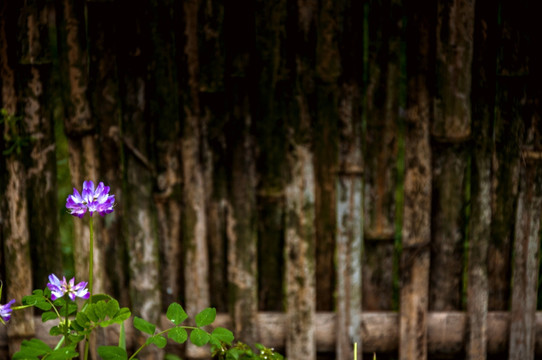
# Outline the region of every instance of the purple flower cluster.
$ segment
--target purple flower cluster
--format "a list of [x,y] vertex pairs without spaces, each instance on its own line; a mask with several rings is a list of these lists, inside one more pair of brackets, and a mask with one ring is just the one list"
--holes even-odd
[[51,291],[51,298],[53,301],[59,298],[62,298],[66,293],[72,301],[75,301],[76,297],[87,299],[90,297],[90,293],[86,287],[88,283],[86,282],[81,282],[74,286],[74,277],[67,283],[65,276],[61,282],[53,273],[49,277],[49,282],[47,286]]
[[0,317],[6,322],[10,320],[11,316],[12,309],[11,308],[12,305],[15,301],[15,299],[12,300],[6,304],[2,305],[0,305]]
[[66,207],[72,215],[82,218],[88,210],[91,217],[94,212],[98,212],[101,216],[111,213],[115,204],[115,195],[109,195],[110,187],[104,185],[102,181],[99,183],[97,188],[95,190],[93,181],[84,181],[81,195],[74,187],[74,193],[68,196],[66,203]]

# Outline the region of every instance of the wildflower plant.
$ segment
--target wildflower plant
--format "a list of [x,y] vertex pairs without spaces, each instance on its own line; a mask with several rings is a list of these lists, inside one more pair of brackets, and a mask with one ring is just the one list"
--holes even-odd
[[[45,289],[35,289],[31,295],[23,297],[22,305],[13,307],[14,299],[0,306],[0,322],[6,325],[10,319],[12,311],[33,307],[40,309],[43,322],[56,321],[56,325],[51,328],[50,335],[59,337],[57,345],[52,348],[40,339],[23,340],[19,351],[13,355],[13,359],[51,359],[60,360],[78,357],[79,343],[85,342],[83,359],[88,359],[89,347],[89,338],[92,332],[99,328],[104,328],[114,324],[120,324],[120,333],[117,346],[98,346],[97,353],[104,359],[133,359],[144,347],[153,345],[163,349],[169,340],[181,344],[189,341],[200,347],[210,343],[212,354],[224,354],[230,350],[233,357],[236,351],[232,345],[234,337],[230,330],[217,326],[211,333],[203,328],[212,324],[216,317],[216,309],[206,308],[195,316],[195,326],[182,325],[189,317],[179,303],[173,303],[168,307],[166,315],[172,326],[164,330],[158,330],[157,326],[140,317],[133,317],[133,327],[147,335],[147,341],[129,356],[127,352],[124,325],[132,316],[131,311],[126,307],[121,307],[116,299],[106,294],[93,294],[92,288],[93,280],[93,214],[97,213],[104,216],[114,211],[115,197],[109,194],[110,188],[101,182],[95,187],[93,181],[85,181],[81,194],[76,188],[66,201],[66,207],[71,215],[82,219],[89,213],[90,241],[88,282],[82,281],[76,284],[74,278],[67,281],[65,277],[61,279],[54,274],[49,275],[49,281]],[[0,281],[0,297],[3,285]]]

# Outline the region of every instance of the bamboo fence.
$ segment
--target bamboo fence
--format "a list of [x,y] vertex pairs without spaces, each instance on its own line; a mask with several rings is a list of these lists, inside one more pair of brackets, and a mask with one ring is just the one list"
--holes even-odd
[[[526,360],[542,357],[542,313],[538,311],[540,220],[542,208],[542,121],[540,117],[540,56],[536,51],[539,31],[527,1],[439,0],[432,6],[411,0],[337,1],[238,0],[245,13],[222,1],[144,1],[140,8],[127,1],[56,1],[0,2],[0,58],[2,107],[20,123],[1,122],[0,148],[6,149],[18,140],[33,139],[16,151],[1,153],[0,264],[6,300],[30,294],[33,287],[45,287],[47,274],[62,272],[58,223],[69,217],[55,199],[69,177],[71,187],[80,188],[85,178],[107,183],[118,200],[114,213],[96,222],[95,292],[109,292],[137,315],[167,327],[163,312],[172,301],[180,302],[191,316],[209,305],[218,308],[217,324],[231,329],[239,340],[274,347],[292,360],[326,358],[353,359],[353,343],[357,343],[358,355],[417,360],[445,358]],[[0,327],[0,358],[8,357],[24,339],[36,336],[49,342],[48,327],[30,312],[17,312],[7,327]],[[88,222],[73,219],[73,263],[78,278],[88,271]],[[167,346],[166,351],[194,360],[208,356],[208,351],[188,346]],[[134,348],[146,339],[128,325],[128,346]],[[114,343],[117,327],[99,335],[98,343]],[[140,359],[157,359],[165,353],[154,347],[140,354]]]

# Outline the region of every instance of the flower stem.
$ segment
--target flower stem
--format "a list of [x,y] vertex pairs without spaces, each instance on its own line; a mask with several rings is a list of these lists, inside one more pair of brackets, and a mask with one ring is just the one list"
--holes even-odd
[[90,298],[92,298],[93,292],[93,261],[94,245],[93,222],[93,218],[91,215],[89,218],[90,239],[89,260],[89,288]]
[[[93,288],[93,263],[94,255],[93,257],[94,249],[94,239],[93,222],[93,218],[91,215],[89,218],[90,244],[89,249],[89,282],[88,284],[90,296],[89,298],[89,302],[92,302]],[[84,359],[87,360],[89,351],[89,335],[86,335],[85,340],[84,355]]]
[[68,338],[68,327],[69,321],[68,319],[69,315],[69,304],[68,297],[69,296],[65,295],[65,323],[64,332],[64,336],[67,342]]

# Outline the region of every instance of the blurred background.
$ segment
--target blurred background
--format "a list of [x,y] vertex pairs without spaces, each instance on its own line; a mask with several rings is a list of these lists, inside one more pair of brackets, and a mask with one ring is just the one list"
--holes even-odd
[[[359,355],[381,359],[529,359],[542,354],[539,278],[539,229],[541,205],[540,33],[532,0],[440,0],[428,3],[412,0],[140,0],[0,0],[0,150],[0,277],[3,283],[2,304],[45,287],[50,273],[88,281],[89,218],[77,219],[65,210],[66,197],[87,180],[106,183],[116,197],[115,212],[104,217],[95,214],[94,292],[110,293],[135,314],[157,324],[170,303],[179,301],[191,316],[212,305],[239,341],[273,346],[292,359],[352,359],[353,342],[359,343]],[[7,327],[0,329],[0,349],[11,354],[22,340],[41,334],[40,313],[17,311]],[[195,348],[168,346],[165,352],[191,358],[203,356]],[[164,351],[150,350],[140,358],[162,358]],[[134,334],[133,346],[145,339]]]

